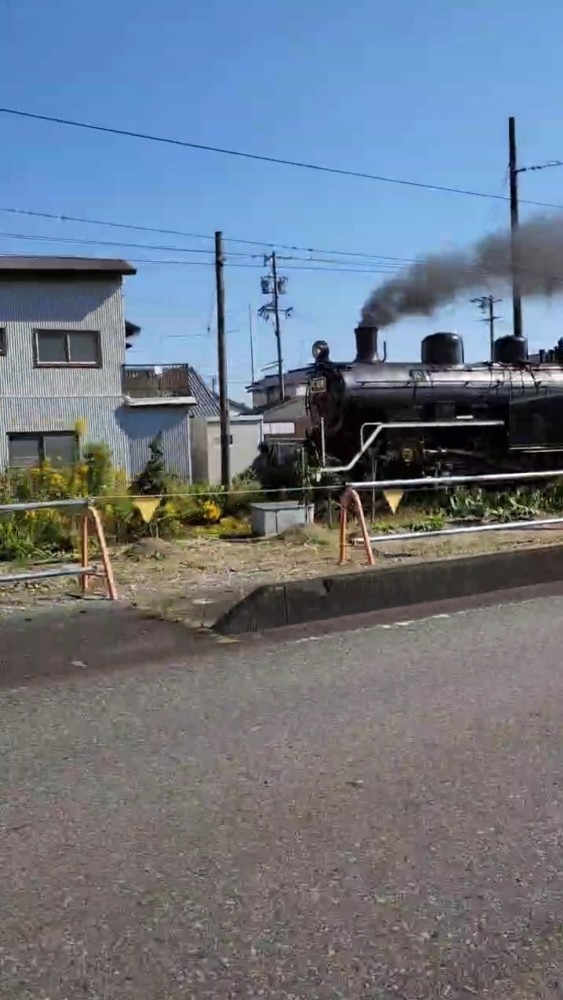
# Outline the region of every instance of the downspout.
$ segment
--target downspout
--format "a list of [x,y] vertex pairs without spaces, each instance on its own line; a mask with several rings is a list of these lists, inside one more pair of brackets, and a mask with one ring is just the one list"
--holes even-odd
[[191,421],[193,418],[192,412],[189,410],[188,417],[187,435],[188,443],[188,481],[189,485],[192,485],[192,452],[191,429]]

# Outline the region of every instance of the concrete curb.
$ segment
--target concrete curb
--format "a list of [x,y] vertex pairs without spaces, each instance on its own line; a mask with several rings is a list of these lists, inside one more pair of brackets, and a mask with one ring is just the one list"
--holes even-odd
[[559,545],[434,561],[384,569],[367,569],[361,572],[308,579],[258,587],[218,618],[212,629],[224,635],[237,635],[264,631],[344,616],[449,599],[466,597],[563,580],[563,545]]

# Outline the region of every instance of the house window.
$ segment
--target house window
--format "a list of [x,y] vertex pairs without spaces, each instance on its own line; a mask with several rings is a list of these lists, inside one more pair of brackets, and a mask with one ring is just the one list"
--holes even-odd
[[95,331],[75,330],[71,331],[61,330],[35,330],[35,365],[40,366],[58,366],[97,367],[101,366],[101,358],[99,332]]
[[6,356],[6,328],[0,328],[0,356]]
[[11,468],[31,468],[39,466],[43,461],[48,461],[54,466],[67,467],[72,465],[78,457],[78,440],[76,434],[69,432],[49,432],[32,434],[21,433],[8,435],[9,453],[9,464]]

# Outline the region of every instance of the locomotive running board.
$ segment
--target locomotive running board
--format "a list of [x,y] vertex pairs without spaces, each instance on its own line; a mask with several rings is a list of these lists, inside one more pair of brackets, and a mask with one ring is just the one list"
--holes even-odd
[[323,475],[337,473],[346,473],[352,470],[383,430],[414,429],[449,428],[457,428],[470,426],[475,427],[482,427],[505,426],[504,420],[478,420],[466,417],[455,420],[445,421],[411,422],[404,421],[381,424],[363,424],[361,430],[362,439],[364,428],[370,426],[374,428],[366,440],[362,442],[361,448],[348,465],[338,466],[321,466],[315,473],[314,477],[318,482]]

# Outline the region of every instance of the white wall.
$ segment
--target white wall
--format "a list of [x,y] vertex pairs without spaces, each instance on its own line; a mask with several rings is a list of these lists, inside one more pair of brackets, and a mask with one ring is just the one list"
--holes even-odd
[[205,418],[192,418],[190,426],[191,430],[192,466],[192,476],[194,482],[203,483],[209,481],[208,468],[208,457],[207,426]]
[[[219,484],[221,480],[220,420],[217,416],[212,418],[194,418],[192,422],[192,464],[194,481],[207,482],[214,485]],[[230,449],[231,467],[231,476],[233,477],[247,470],[257,456],[259,445],[262,440],[262,418],[258,416],[230,416],[230,434],[232,441]]]

